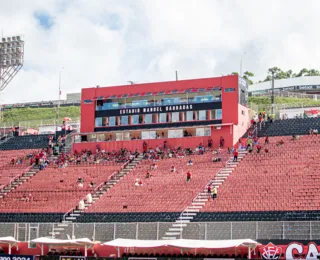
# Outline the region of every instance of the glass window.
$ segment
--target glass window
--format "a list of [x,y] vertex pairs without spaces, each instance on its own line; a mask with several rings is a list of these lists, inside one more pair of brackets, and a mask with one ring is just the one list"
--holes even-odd
[[103,134],[97,134],[97,140],[98,142],[102,142],[105,141],[105,135]]
[[199,113],[198,120],[206,120],[207,119],[206,114],[206,110],[202,110],[197,113]]
[[225,88],[225,92],[235,92],[235,88]]
[[122,141],[123,137],[123,134],[121,133],[116,133],[116,141]]
[[116,120],[116,118],[114,117],[109,117],[109,126],[115,126]]
[[160,114],[159,118],[159,122],[162,123],[166,123],[167,121],[167,113],[160,113],[159,116]]
[[222,109],[217,109],[216,112],[216,119],[222,119]]
[[128,116],[121,116],[121,125],[128,125]]
[[76,135],[74,138],[74,142],[77,143],[81,143],[81,136],[80,135]]
[[168,130],[168,138],[179,138],[183,137],[183,129],[179,129],[175,130]]
[[196,131],[196,136],[204,136],[204,128],[197,128]]
[[96,134],[89,134],[87,137],[87,141],[90,142],[95,142],[96,140]]
[[149,131],[142,131],[141,134],[141,139],[149,139]]
[[132,118],[132,125],[136,125],[139,124],[139,115],[133,115]]
[[99,117],[95,119],[95,126],[97,127],[101,127],[102,125],[102,117]]
[[171,121],[174,122],[179,122],[179,112],[173,112],[172,115]]
[[147,124],[151,124],[152,122],[152,114],[145,114],[144,118],[144,122]]
[[211,128],[204,128],[204,136],[211,136]]
[[124,132],[123,135],[123,140],[130,140],[131,139],[130,136],[130,132]]
[[186,121],[193,121],[194,120],[193,111],[187,111],[186,114]]

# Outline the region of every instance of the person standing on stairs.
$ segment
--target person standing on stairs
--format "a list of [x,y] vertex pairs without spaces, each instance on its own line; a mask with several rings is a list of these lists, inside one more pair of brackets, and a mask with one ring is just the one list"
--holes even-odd
[[238,151],[236,148],[233,153],[234,159],[233,157],[233,162],[237,162],[238,156]]
[[213,199],[217,198],[217,188],[214,186],[212,190],[212,199],[215,200]]

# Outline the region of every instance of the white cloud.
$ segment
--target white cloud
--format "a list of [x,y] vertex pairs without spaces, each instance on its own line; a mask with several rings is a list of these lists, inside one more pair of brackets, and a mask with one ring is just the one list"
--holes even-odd
[[[179,79],[217,76],[239,70],[240,59],[243,53],[243,70],[253,71],[256,75],[256,79],[262,79],[269,67],[275,66],[296,71],[304,67],[320,68],[320,48],[318,44],[320,37],[317,31],[320,18],[317,12],[320,7],[319,0],[307,0],[302,2],[297,0],[236,1],[208,0],[103,0],[83,1],[50,0],[10,1],[0,0],[0,28],[5,35],[18,34],[25,34],[25,66],[5,90],[3,103],[57,99],[59,72],[63,66],[62,88],[63,94],[70,92],[80,92],[81,88],[98,85],[102,86],[126,84],[128,80],[139,82],[165,81],[175,79],[175,70],[179,70]],[[34,15],[39,12],[48,14],[54,23],[51,29],[42,28]]]

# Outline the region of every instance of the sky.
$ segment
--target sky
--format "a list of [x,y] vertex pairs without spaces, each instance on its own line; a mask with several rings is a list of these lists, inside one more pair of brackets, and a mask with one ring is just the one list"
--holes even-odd
[[61,73],[61,83],[62,99],[69,93],[80,92],[84,87],[124,85],[131,81],[138,83],[175,80],[175,73],[177,69],[179,79],[185,79],[221,76],[240,71],[240,60],[244,71],[254,72],[256,81],[263,79],[270,67],[277,66],[285,70],[299,71],[303,67],[320,69],[320,35],[319,31],[320,17],[318,13],[320,6],[319,0],[200,0],[54,0],[0,0],[0,29],[4,36],[23,35],[25,42],[25,57],[24,66],[0,95],[0,103],[5,104],[58,99],[59,74]]

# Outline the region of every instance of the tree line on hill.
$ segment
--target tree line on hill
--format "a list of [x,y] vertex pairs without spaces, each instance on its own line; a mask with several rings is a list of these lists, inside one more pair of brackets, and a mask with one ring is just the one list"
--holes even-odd
[[[295,73],[291,70],[284,71],[278,67],[273,67],[268,69],[268,72],[266,78],[262,81],[258,81],[258,83],[264,82],[273,80],[272,79],[272,73],[274,73],[274,78],[277,79],[283,79],[299,77],[308,76],[320,76],[320,71],[315,69],[310,69],[304,68],[299,71],[301,72]],[[248,71],[244,71],[243,77],[247,80],[249,85],[251,85],[255,82],[252,81],[252,77],[254,77],[254,73]],[[237,71],[232,73],[232,75],[238,75]]]

